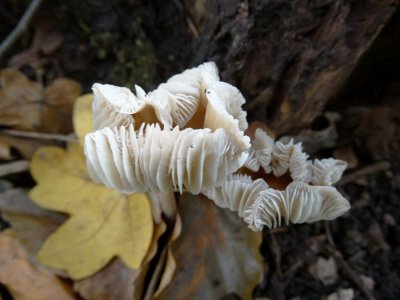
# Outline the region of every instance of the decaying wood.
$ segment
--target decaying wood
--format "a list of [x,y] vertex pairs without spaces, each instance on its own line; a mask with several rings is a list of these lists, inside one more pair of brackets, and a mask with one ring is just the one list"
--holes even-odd
[[184,4],[198,33],[196,59],[197,63],[207,60],[215,60],[222,71],[222,78],[237,85],[247,96],[250,119],[267,122],[279,134],[295,132],[308,125],[321,113],[325,105],[338,91],[352,72],[355,66],[393,14],[398,1],[387,0],[337,1],[333,0],[319,1],[292,0],[252,1],[217,1],[185,0]]

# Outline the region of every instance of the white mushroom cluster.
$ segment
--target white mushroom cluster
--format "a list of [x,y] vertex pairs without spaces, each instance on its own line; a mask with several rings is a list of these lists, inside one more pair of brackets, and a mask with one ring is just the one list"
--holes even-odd
[[[346,167],[346,163],[334,159],[310,160],[300,144],[276,142],[260,129],[256,130],[254,139],[250,144],[250,138],[244,133],[248,126],[246,112],[242,109],[245,99],[237,88],[220,80],[214,63],[208,62],[172,77],[152,91],[147,93],[139,86],[135,86],[135,94],[128,88],[104,84],[93,84],[94,95],[93,108],[95,131],[85,137],[85,152],[89,173],[94,181],[127,194],[137,192],[166,193],[187,191],[196,194],[203,193],[220,206],[237,212],[253,230],[260,230],[265,226],[272,228],[281,225],[281,218],[287,222],[298,223],[334,219],[349,209],[349,204],[332,185],[340,179]],[[262,168],[264,173],[279,177],[288,173],[293,181],[283,190],[273,189],[263,178],[252,178],[240,172],[246,168],[255,172]]]
[[250,140],[243,132],[247,127],[246,114],[241,107],[246,101],[237,88],[219,80],[217,69],[214,63],[206,63],[174,76],[155,90],[146,94],[140,87],[136,86],[136,95],[126,88],[109,85],[94,84],[93,89],[94,93],[93,112],[96,131],[87,135],[85,139],[85,152],[89,173],[94,181],[127,193],[153,191],[166,193],[175,190],[181,193],[185,190],[195,194],[199,194],[202,188],[211,188],[222,184],[228,176],[239,169],[247,159]]
[[303,152],[301,142],[294,144],[292,139],[287,143],[283,143],[279,141],[276,142],[261,129],[256,129],[255,136],[249,151],[249,156],[244,166],[254,172],[258,171],[261,166],[266,174],[273,173],[274,176],[278,177],[288,172],[294,181],[305,182],[309,182],[315,185],[333,185],[341,178],[348,164],[344,161],[331,158],[319,160],[315,159],[314,161],[308,160],[309,156]]
[[346,162],[332,158],[312,161],[308,159],[308,155],[303,152],[301,143],[293,144],[293,140],[286,143],[276,142],[261,129],[257,129],[252,144],[249,157],[244,166],[254,172],[258,171],[261,166],[266,174],[272,173],[275,177],[279,177],[288,172],[292,181],[283,191],[269,187],[266,181],[260,178],[253,181],[248,175],[232,175],[221,186],[203,190],[204,194],[215,202],[218,206],[228,208],[233,211],[237,211],[239,216],[243,218],[252,230],[260,230],[265,226],[273,228],[281,225],[281,219],[285,220],[286,224],[310,222],[335,219],[347,211],[350,207],[349,203],[334,187],[330,186],[338,181],[346,168]]

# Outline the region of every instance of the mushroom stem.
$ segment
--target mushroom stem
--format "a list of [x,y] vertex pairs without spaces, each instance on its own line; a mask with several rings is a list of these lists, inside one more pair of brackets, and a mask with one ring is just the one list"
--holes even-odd
[[176,201],[174,192],[170,192],[166,193],[150,191],[147,194],[151,201],[153,218],[157,224],[161,222],[162,213],[166,217],[167,221],[174,221],[176,217],[177,209]]
[[161,203],[160,201],[162,211],[167,219],[171,221],[175,220],[177,211],[177,207],[176,200],[174,192],[170,192],[165,194],[160,193],[161,197],[160,196],[161,201]]

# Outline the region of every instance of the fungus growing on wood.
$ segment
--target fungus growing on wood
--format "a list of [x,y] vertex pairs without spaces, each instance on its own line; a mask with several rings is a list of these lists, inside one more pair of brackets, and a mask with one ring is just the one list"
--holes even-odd
[[258,178],[254,180],[248,175],[232,175],[220,186],[209,189],[203,189],[203,193],[221,207],[226,207],[233,211],[237,211],[239,216],[243,218],[252,230],[260,230],[265,226],[273,228],[281,225],[281,218],[285,220],[286,224],[310,222],[321,220],[332,220],[346,212],[350,207],[349,203],[335,188],[330,186],[339,180],[346,167],[346,163],[332,158],[312,161],[308,159],[308,155],[302,151],[301,143],[294,144],[291,139],[288,143],[276,142],[261,129],[257,129],[250,150],[250,154],[243,167],[256,173],[262,167],[266,175],[270,173],[279,180],[280,176],[285,183],[284,173],[288,173],[292,182],[287,185],[285,189],[273,188],[268,185],[268,178]]
[[89,173],[94,181],[127,193],[153,191],[169,192],[173,190],[181,192],[186,190],[194,194],[200,193],[201,189],[220,185],[231,174],[239,169],[247,159],[250,138],[244,135],[244,131],[247,127],[246,114],[241,107],[245,101],[238,89],[226,83],[219,81],[215,64],[207,63],[174,76],[155,90],[147,94],[136,86],[137,96],[127,89],[108,85],[94,84],[95,98],[93,106],[96,127],[101,129],[85,137],[85,151]]
[[[94,121],[96,130],[85,137],[85,152],[89,173],[94,181],[128,194],[135,192],[150,192],[169,194],[174,191],[182,192],[186,191],[196,194],[203,193],[221,207],[236,211],[248,224],[251,229],[260,230],[265,226],[271,228],[280,226],[282,218],[287,223],[300,223],[334,219],[349,209],[349,203],[335,188],[328,186],[340,180],[347,163],[331,158],[311,161],[300,143],[274,141],[267,133],[260,129],[256,129],[253,141],[244,133],[248,127],[246,112],[241,109],[246,100],[237,88],[219,80],[218,72],[214,63],[206,63],[174,76],[147,94],[139,87],[135,85],[136,95],[126,88],[109,85],[94,84],[93,88],[95,97],[93,104]],[[268,177],[282,182],[277,189]],[[176,206],[170,205],[169,214]],[[265,176],[259,175],[261,167]]]

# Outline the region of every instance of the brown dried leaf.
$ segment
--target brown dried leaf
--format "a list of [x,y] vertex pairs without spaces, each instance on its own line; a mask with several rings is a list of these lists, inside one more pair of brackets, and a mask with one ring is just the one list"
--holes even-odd
[[0,141],[0,159],[3,160],[11,160],[13,157],[11,153],[11,146],[6,143]]
[[128,267],[119,259],[113,259],[104,269],[92,276],[86,279],[76,281],[74,284],[74,290],[80,294],[85,300],[107,300],[111,299],[126,300],[130,300],[134,299],[135,293],[135,288],[134,284],[141,271],[140,269],[134,270]]
[[43,131],[51,133],[69,133],[73,131],[71,119],[73,107],[75,101],[82,91],[82,85],[73,80],[65,78],[58,78],[51,83],[45,90],[44,97],[45,106],[43,111],[42,126]]
[[0,125],[5,126],[11,126],[18,129],[25,130],[34,130],[40,126],[41,114],[41,107],[40,103],[43,95],[43,88],[41,85],[30,80],[23,74],[17,70],[5,69],[0,72]]
[[32,254],[36,254],[46,238],[65,220],[65,217],[61,215],[41,208],[32,202],[27,195],[27,190],[18,188],[19,189],[10,189],[0,194],[0,208],[3,218],[11,224],[15,232],[15,234],[25,248]]
[[250,299],[254,288],[261,280],[262,270],[262,261],[258,250],[261,240],[261,234],[250,231],[236,214],[216,207],[212,202],[202,197],[184,194],[179,208],[182,218],[182,234],[172,245],[172,253],[176,261],[176,273],[171,283],[161,294],[157,299],[219,299],[228,294],[234,293],[245,299]]
[[39,131],[53,133],[67,133],[72,132],[72,113],[73,105],[76,99],[82,93],[82,88],[80,84],[74,80],[63,78],[56,79],[45,89],[40,85],[30,80],[22,73],[16,70],[8,69],[0,71],[0,125],[11,127],[15,129],[26,131]]
[[320,280],[324,285],[328,285],[333,284],[336,282],[337,278],[337,268],[335,259],[332,257],[325,259],[322,257],[318,257],[317,261],[308,268],[309,273],[316,279]]
[[74,299],[73,294],[69,287],[54,275],[33,261],[21,246],[15,236],[13,230],[9,229],[0,233],[0,282],[5,285],[15,300],[28,300],[32,299],[51,300],[55,299],[62,300],[70,300]]

